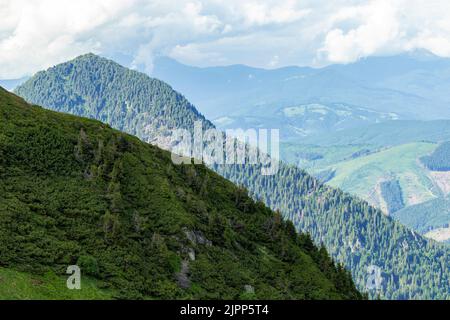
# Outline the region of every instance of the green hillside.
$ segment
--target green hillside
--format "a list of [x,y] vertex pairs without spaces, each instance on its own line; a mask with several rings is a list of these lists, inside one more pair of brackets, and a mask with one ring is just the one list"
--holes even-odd
[[214,124],[222,130],[240,128],[246,129],[251,128],[280,128],[280,139],[283,141],[294,141],[306,139],[317,136],[327,135],[331,132],[336,133],[350,128],[363,127],[380,122],[398,119],[399,115],[392,113],[388,113],[378,112],[357,106],[340,103],[307,103],[291,104],[281,107],[283,104],[279,102],[268,104],[263,104],[255,106],[244,106],[235,111],[213,120]]
[[[450,298],[450,272],[447,267],[450,261],[449,251],[445,247],[428,240],[406,228],[367,203],[331,187],[325,186],[302,170],[298,168],[281,164],[280,169],[275,176],[261,176],[260,167],[251,165],[237,166],[214,166],[215,171],[237,184],[246,187],[254,199],[260,200],[274,210],[279,210],[285,219],[292,220],[298,231],[310,233],[316,245],[323,243],[334,259],[342,263],[351,271],[358,288],[365,291],[368,275],[367,268],[373,265],[378,266],[382,271],[383,280],[379,291],[370,292],[370,296],[391,299],[443,299]],[[193,119],[201,119],[197,112],[186,118],[190,120],[178,123],[171,118],[171,113],[164,113],[165,105],[177,102],[166,98],[169,92],[149,91],[144,90],[153,80],[146,76],[136,73],[130,73],[124,68],[105,59],[90,55],[84,56],[39,73],[16,91],[27,100],[35,103],[38,99],[47,108],[59,111],[66,111],[77,114],[80,108],[95,110],[86,116],[101,119],[96,110],[101,107],[101,114],[107,113],[117,105],[127,105],[127,100],[142,101],[152,92],[151,101],[160,101],[162,108],[159,123],[164,128],[181,128],[193,130]],[[141,119],[152,109],[146,104],[131,103],[128,111],[136,119]],[[130,127],[127,131],[146,141],[154,141],[155,137],[136,132]],[[65,96],[68,100],[64,102],[55,101],[51,96]],[[97,73],[102,74],[109,70],[110,74],[106,74],[104,82],[100,82]],[[118,100],[110,98],[118,95],[112,90],[120,90]],[[181,101],[186,101],[178,94],[174,93],[169,96],[180,97]],[[118,84],[113,88],[108,85],[109,81]],[[121,129],[121,123],[115,123],[114,127]],[[128,91],[128,87],[135,87],[136,91]],[[212,125],[208,122],[204,122],[205,128]],[[425,143],[422,148],[432,147]],[[91,76],[94,81],[86,81]],[[352,150],[352,154],[362,150]],[[131,77],[123,77],[127,73]],[[128,119],[133,123],[131,115]]]
[[[322,242],[336,260],[344,262],[351,270],[361,288],[367,280],[367,268],[372,265],[378,266],[382,271],[383,282],[380,292],[382,298],[393,299],[449,299],[449,271],[447,267],[450,262],[449,249],[432,241],[426,239],[387,216],[367,203],[339,190],[321,184],[301,170],[294,167],[283,166],[277,176],[260,176],[258,166],[241,166],[237,169],[232,166],[224,166],[216,169],[224,176],[238,184],[246,185],[249,190],[268,203],[273,208],[278,208],[301,231],[308,231],[316,242]],[[378,292],[370,292],[374,298]]]
[[[428,143],[412,143],[394,147],[371,154],[342,162],[329,166],[328,169],[332,169],[336,172],[333,179],[329,181],[329,184],[343,189],[348,192],[358,195],[374,204],[384,208],[390,207],[389,203],[383,204],[386,198],[377,193],[377,188],[385,181],[397,180],[402,190],[405,205],[411,205],[427,201],[436,197],[433,191],[433,184],[428,176],[426,171],[420,164],[418,160],[421,156],[430,152],[436,148],[436,145]],[[393,211],[386,210],[388,213]]]
[[[447,213],[450,209],[449,202],[444,199],[450,193],[450,172],[446,167],[448,159],[448,143],[413,142],[389,146],[386,140],[384,145],[337,145],[333,146],[303,145],[292,143],[283,144],[282,156],[286,161],[297,164],[313,174],[320,180],[345,191],[359,196],[386,213],[392,215],[403,224],[422,234],[432,230],[441,228],[449,222]],[[304,156],[314,154],[314,158]],[[436,239],[446,238],[441,235]],[[396,215],[399,210],[403,212]]]
[[[350,160],[379,151],[380,147],[375,147],[371,145],[335,145],[325,146],[304,144],[300,143],[287,142],[281,143],[280,150],[282,159],[288,163],[294,164],[315,174],[323,170],[327,167],[334,164],[345,161]],[[311,157],[311,155],[315,155],[315,157]]]
[[383,194],[383,185],[390,181],[398,181],[402,197],[401,201],[405,207],[430,200],[442,195],[443,191],[436,185],[428,171],[418,160],[425,155],[431,153],[436,149],[437,145],[433,143],[416,142],[389,147],[378,147],[371,145],[355,145],[333,146],[328,147],[320,146],[287,144],[283,153],[283,158],[292,163],[303,153],[314,153],[320,155],[320,158],[312,160],[301,159],[297,160],[297,164],[315,175],[331,185],[358,196],[381,208],[386,212],[392,213],[402,208],[402,206],[392,205]]
[[[292,223],[288,223],[261,203],[256,203],[248,197],[246,190],[235,186],[203,166],[186,165],[178,166],[172,164],[169,153],[114,130],[99,122],[53,112],[31,105],[0,88],[0,267],[0,281],[8,283],[0,291],[0,298],[77,298],[228,299],[247,298],[272,299],[361,299],[347,271],[333,263],[324,249],[316,249],[308,236],[297,234]],[[87,288],[82,292],[73,294],[64,288],[66,267],[75,264],[80,265]],[[246,291],[244,286],[251,286],[255,290]]]
[[0,300],[86,300],[90,299],[101,300],[112,299],[115,293],[110,289],[100,289],[101,284],[98,281],[90,279],[83,279],[81,289],[79,290],[68,290],[66,286],[66,277],[58,275],[50,271],[44,274],[32,274],[16,271],[9,269],[0,268]]

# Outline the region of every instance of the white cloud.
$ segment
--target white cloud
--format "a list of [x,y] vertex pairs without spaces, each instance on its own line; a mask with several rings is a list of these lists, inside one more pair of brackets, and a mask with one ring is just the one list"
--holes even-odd
[[0,77],[19,77],[85,52],[98,50],[101,46],[101,39],[96,39],[95,33],[97,28],[100,28],[119,15],[121,11],[130,6],[132,2],[127,2],[115,0],[105,0],[91,1],[87,0],[73,1],[44,0],[40,1],[14,0],[15,1],[2,0],[0,15]]
[[389,0],[376,0],[367,4],[345,8],[339,11],[330,18],[332,22],[338,24],[344,22],[353,22],[358,26],[345,32],[340,28],[335,28],[328,32],[325,38],[324,45],[321,51],[325,52],[329,61],[334,62],[351,62],[363,56],[371,55],[387,46],[395,46],[397,41],[401,39],[400,25],[399,20],[399,6],[394,5],[394,2]]
[[[308,14],[311,10],[307,9],[300,9],[296,8],[296,1],[290,0],[285,1],[271,2],[266,3],[259,1],[242,1],[241,7],[237,8],[242,14],[246,25],[255,25],[259,26],[271,24],[278,24],[291,23],[299,20]],[[277,3],[277,5],[273,4]]]
[[425,49],[442,56],[450,56],[450,22],[447,15],[450,10],[450,5],[449,1],[433,0],[429,1],[411,0],[371,0],[342,8],[335,14],[330,17],[331,25],[338,25],[343,22],[354,25],[346,31],[339,27],[333,28],[327,32],[322,48],[319,50],[319,54],[323,54],[328,62],[340,62],[345,63],[354,61],[362,57],[378,54],[387,54],[400,52],[413,49]]
[[184,62],[199,65],[244,63],[255,66],[274,67],[292,64],[321,65],[334,62],[350,62],[362,57],[375,54],[388,54],[416,48],[424,48],[443,56],[450,56],[450,21],[447,14],[450,10],[450,3],[446,0],[297,0],[227,0],[11,0],[0,0],[0,78],[15,78],[23,76],[90,51],[111,57],[122,56],[129,57],[130,65],[150,72],[154,55],[170,55]]

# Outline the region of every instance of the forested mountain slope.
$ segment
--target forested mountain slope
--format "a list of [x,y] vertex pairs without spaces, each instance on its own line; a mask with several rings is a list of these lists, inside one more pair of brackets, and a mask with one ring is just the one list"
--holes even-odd
[[[200,299],[228,299],[249,298],[272,299],[362,299],[352,282],[350,274],[340,266],[335,266],[325,250],[316,248],[308,236],[297,234],[291,222],[284,222],[280,215],[249,198],[245,189],[239,188],[202,165],[173,165],[169,153],[129,135],[119,132],[100,122],[51,111],[27,104],[24,100],[0,88],[0,267],[2,286],[0,294],[5,294],[3,282],[20,277],[26,281],[27,277],[4,269],[18,270],[33,275],[45,275],[48,271],[64,275],[67,266],[76,264],[81,267],[82,275],[94,278],[113,298]],[[53,297],[66,297],[65,278],[58,287],[63,292],[53,292]],[[4,298],[27,295],[13,292],[11,296],[0,296]]]
[[258,197],[266,200],[270,207],[278,209],[297,226],[298,230],[308,230],[316,242],[323,243],[337,260],[345,263],[351,270],[358,284],[362,287],[367,279],[367,268],[373,264],[382,270],[382,288],[380,292],[382,297],[393,299],[448,299],[450,293],[448,264],[450,260],[448,248],[426,239],[415,232],[408,229],[365,202],[340,191],[324,185],[297,168],[293,167],[283,166],[277,176],[263,176],[259,174],[259,168],[252,166],[240,166],[236,169],[229,165],[217,169],[222,175],[238,184],[243,184]]
[[[450,260],[448,249],[424,238],[404,227],[368,204],[338,190],[323,185],[300,169],[282,164],[278,173],[273,176],[262,176],[258,166],[226,166],[213,168],[219,173],[232,181],[249,189],[254,198],[262,200],[273,209],[279,209],[283,216],[293,221],[298,230],[310,232],[317,244],[323,243],[332,255],[350,269],[359,288],[365,289],[368,278],[368,267],[375,265],[381,269],[383,280],[379,291],[371,292],[372,296],[394,299],[435,298],[450,298],[450,272],[448,267]],[[109,108],[115,109],[117,105],[130,105],[126,118],[133,124],[133,114],[136,119],[140,119],[151,110],[158,111],[146,104],[129,104],[127,98],[136,101],[143,101],[143,97],[133,97],[137,95],[148,97],[150,92],[154,95],[149,101],[160,101],[160,125],[164,128],[170,128],[169,123],[175,127],[193,130],[193,119],[201,119],[196,111],[184,121],[179,123],[171,118],[172,113],[164,112],[165,108],[174,108],[180,101],[186,105],[185,99],[176,93],[170,94],[157,91],[146,91],[147,85],[155,80],[135,72],[130,73],[120,66],[109,61],[92,55],[87,55],[40,73],[17,89],[18,93],[30,102],[38,102],[48,108],[102,119],[101,114],[110,114]],[[98,74],[106,74],[105,78],[112,83],[117,83],[117,87],[109,88],[107,83],[86,80],[92,77],[98,80]],[[135,134],[143,140],[154,141],[155,137],[148,136],[130,127],[129,132]],[[108,98],[118,94],[110,91],[118,89],[121,93],[117,100]],[[119,123],[109,122],[119,129],[125,127]],[[135,87],[133,93],[124,90],[130,86]],[[63,96],[66,100],[55,100],[53,96]],[[123,77],[124,73],[136,76],[130,78]],[[206,121],[203,126],[210,127],[211,123]],[[171,103],[175,103],[174,107],[167,107]],[[180,97],[175,100],[167,97]]]
[[122,67],[112,61],[101,58],[92,54],[87,54],[76,59],[76,63],[67,63],[59,65],[48,72],[40,72],[17,88],[15,92],[38,105],[47,106],[57,106],[56,111],[76,114],[83,117],[94,118],[109,124],[115,128],[139,137],[146,141],[163,146],[168,146],[171,133],[169,128],[180,127],[187,127],[196,120],[201,120],[208,124],[204,117],[180,94],[174,91],[170,86],[163,82],[149,77],[141,73]]

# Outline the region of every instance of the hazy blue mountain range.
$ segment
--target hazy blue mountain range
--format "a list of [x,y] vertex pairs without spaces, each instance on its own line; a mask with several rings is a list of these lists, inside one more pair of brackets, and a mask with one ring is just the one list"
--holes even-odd
[[8,90],[8,91],[12,91],[19,85],[25,82],[29,77],[22,77],[24,78],[16,79],[8,79],[0,80],[0,86]]
[[388,57],[369,57],[349,65],[333,65],[319,69],[296,67],[267,70],[238,65],[222,67],[198,68],[184,65],[168,58],[160,58],[156,60],[152,75],[167,82],[181,92],[209,118],[213,120],[222,116],[251,114],[255,108],[275,105],[276,108],[281,108],[313,103],[332,104],[338,103],[386,113],[394,113],[403,118],[425,120],[450,118],[450,94],[448,90],[450,79],[450,59],[440,58],[427,52],[415,51],[410,53]]
[[[358,287],[365,290],[367,281],[367,269],[371,264],[381,268],[383,281],[379,292],[369,292],[372,297],[379,295],[388,299],[449,298],[450,289],[448,264],[450,258],[448,248],[426,239],[395,221],[367,203],[331,187],[324,185],[299,168],[281,164],[279,172],[273,176],[262,176],[259,165],[215,166],[215,171],[237,184],[246,187],[255,199],[263,201],[274,210],[279,210],[285,218],[291,220],[300,232],[309,232],[316,243],[323,243],[333,257],[350,269]],[[146,141],[154,141],[158,129],[181,128],[192,129],[194,120],[204,118],[192,107],[182,107],[190,106],[180,94],[171,91],[170,87],[139,73],[129,71],[113,62],[89,54],[39,73],[15,91],[31,102],[38,102],[50,109],[84,115],[92,118],[101,119],[117,128],[121,128]],[[139,127],[145,128],[145,122],[139,122],[143,115],[155,130],[147,131],[135,130],[133,123],[138,120]],[[153,121],[153,116],[158,116],[157,122]],[[212,126],[207,120],[205,126]],[[119,119],[126,119],[125,124]]]

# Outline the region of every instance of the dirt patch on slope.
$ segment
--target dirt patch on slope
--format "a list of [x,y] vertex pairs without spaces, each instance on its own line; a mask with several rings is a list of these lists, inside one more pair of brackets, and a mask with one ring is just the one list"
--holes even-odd
[[430,171],[429,175],[436,185],[440,188],[442,192],[446,195],[450,194],[450,171],[442,172],[434,171]]
[[450,227],[448,228],[441,228],[435,229],[425,234],[425,237],[441,242],[450,239]]

